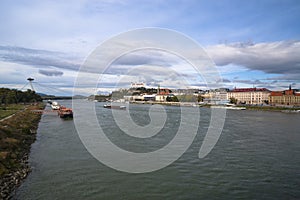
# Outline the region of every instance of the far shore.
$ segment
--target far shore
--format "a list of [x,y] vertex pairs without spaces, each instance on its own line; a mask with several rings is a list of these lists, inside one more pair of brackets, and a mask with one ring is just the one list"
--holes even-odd
[[[266,105],[249,105],[239,104],[237,105],[233,105],[236,107],[245,107],[247,111],[248,110],[253,110],[270,111],[285,112],[290,113],[288,112],[298,111],[300,114],[300,106],[294,106],[280,105],[276,106]],[[170,106],[180,106],[199,107],[205,107],[210,108],[211,106],[215,106],[217,105],[207,104],[203,104],[196,102],[167,102],[149,101],[131,101],[128,103],[135,104],[149,104],[153,105],[154,104]]]

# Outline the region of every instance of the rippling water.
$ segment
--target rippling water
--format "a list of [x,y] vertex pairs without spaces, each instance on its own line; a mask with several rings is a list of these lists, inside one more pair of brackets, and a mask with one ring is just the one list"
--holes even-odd
[[[16,199],[164,199],[300,199],[300,193],[300,130],[300,114],[289,114],[277,112],[247,111],[228,110],[224,128],[218,143],[210,153],[203,159],[198,159],[198,153],[209,124],[209,116],[210,110],[206,108],[200,108],[201,119],[199,124],[200,128],[194,142],[181,158],[169,166],[158,171],[141,174],[132,174],[116,171],[100,163],[90,155],[82,144],[76,131],[72,120],[63,120],[53,115],[43,115],[38,130],[37,140],[32,146],[30,157],[30,161],[33,171],[17,191],[14,197]],[[145,152],[152,151],[165,145],[173,138],[177,130],[180,119],[179,107],[166,107],[168,118],[162,132],[149,139],[135,139],[122,133],[114,122],[110,110],[102,108],[102,103],[96,103],[96,107],[99,121],[109,139],[122,148],[136,152]],[[146,125],[150,120],[148,113],[150,105],[130,105],[131,116],[138,125]],[[63,105],[70,105],[71,101],[63,101]]]

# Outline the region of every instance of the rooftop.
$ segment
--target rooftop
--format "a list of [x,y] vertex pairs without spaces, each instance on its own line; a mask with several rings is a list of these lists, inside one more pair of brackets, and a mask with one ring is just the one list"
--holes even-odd
[[236,88],[230,91],[231,92],[270,92],[268,89],[264,88]]
[[299,94],[298,90],[290,89],[289,90],[279,91],[275,91],[271,92],[270,96],[276,96],[291,95],[300,96],[300,92]]

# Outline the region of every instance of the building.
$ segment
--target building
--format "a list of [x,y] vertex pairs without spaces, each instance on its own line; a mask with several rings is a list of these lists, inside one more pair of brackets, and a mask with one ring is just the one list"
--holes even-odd
[[140,83],[131,83],[131,88],[139,88],[144,87],[145,89],[146,85],[146,84],[142,82]]
[[155,97],[155,101],[161,102],[165,102],[167,98],[171,93],[172,91],[166,88],[162,88],[158,87],[158,92],[156,96]]
[[291,86],[290,85],[289,90],[279,91],[275,91],[271,92],[270,96],[269,97],[269,103],[272,105],[291,105],[300,106],[300,93],[298,90],[292,89],[291,90]]
[[125,95],[124,98],[125,101],[144,101],[144,96],[142,95]]
[[252,105],[259,104],[263,104],[268,102],[269,100],[269,96],[271,92],[268,89],[264,88],[235,88],[227,93],[227,99],[229,100],[232,98],[236,99],[238,104],[254,104]]
[[204,99],[203,102],[207,104],[225,104],[229,103],[229,102],[227,98],[227,94],[229,90],[230,89],[224,88],[218,88],[220,89],[215,89],[207,91],[206,93],[201,95]]

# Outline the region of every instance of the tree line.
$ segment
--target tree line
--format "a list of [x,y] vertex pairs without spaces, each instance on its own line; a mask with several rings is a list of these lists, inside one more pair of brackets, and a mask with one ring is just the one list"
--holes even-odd
[[27,103],[38,102],[42,101],[42,100],[41,96],[35,93],[36,92],[29,89],[26,91],[21,91],[16,89],[0,88],[0,104],[8,104]]

